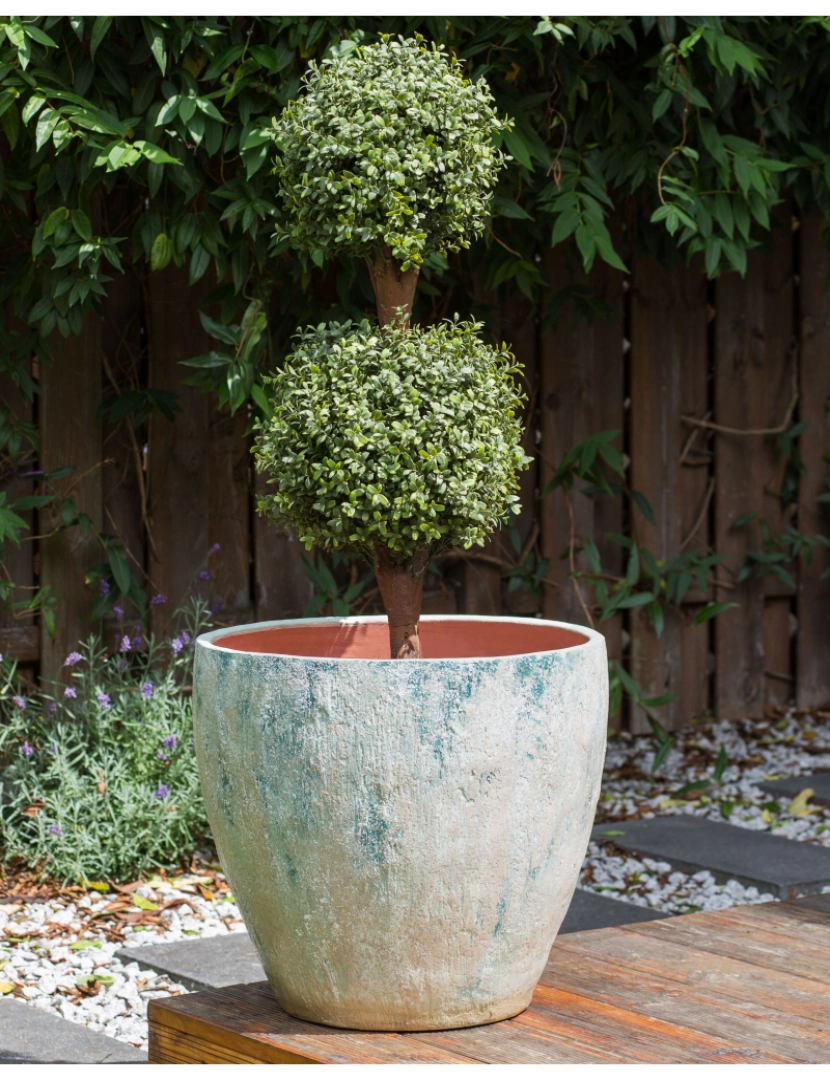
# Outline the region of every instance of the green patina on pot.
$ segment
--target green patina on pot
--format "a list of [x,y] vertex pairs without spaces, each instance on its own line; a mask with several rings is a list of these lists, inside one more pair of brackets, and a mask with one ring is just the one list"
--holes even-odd
[[[604,757],[608,694],[605,640],[594,631],[536,620],[466,619],[458,623],[481,623],[508,642],[519,624],[562,628],[582,636],[573,647],[513,655],[402,661],[286,655],[226,647],[228,636],[273,628],[385,627],[385,619],[309,620],[217,630],[198,639],[194,691],[196,745],[206,805],[219,856],[277,999],[284,1009],[301,1018],[334,1026],[381,1030],[423,1030],[475,1025],[514,1015],[527,1006],[573,893],[593,822]],[[446,626],[452,618],[423,618],[425,642],[432,622]]]

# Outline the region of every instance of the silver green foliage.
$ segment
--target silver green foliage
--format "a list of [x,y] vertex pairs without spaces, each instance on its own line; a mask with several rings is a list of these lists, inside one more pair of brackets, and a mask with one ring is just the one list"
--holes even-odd
[[520,394],[514,377],[521,369],[505,346],[497,349],[479,340],[480,324],[455,320],[431,326],[381,332],[369,322],[320,325],[302,332],[282,371],[269,381],[274,412],[259,425],[254,449],[257,467],[278,487],[259,501],[259,511],[294,526],[305,545],[367,553],[382,545],[403,561],[420,550],[479,544],[517,505],[518,472],[530,461],[521,448]]
[[505,159],[492,137],[510,126],[496,115],[485,79],[473,83],[462,76],[459,62],[436,45],[404,38],[357,48],[350,54],[310,65],[303,94],[288,104],[274,128],[281,196],[286,214],[285,235],[293,247],[310,254],[318,263],[334,251],[372,259],[385,244],[405,270],[420,265],[428,254],[467,247],[471,236],[481,233],[497,175]]

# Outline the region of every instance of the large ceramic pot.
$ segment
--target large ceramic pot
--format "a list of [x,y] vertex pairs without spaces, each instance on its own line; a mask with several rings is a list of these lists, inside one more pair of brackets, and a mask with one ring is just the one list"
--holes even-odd
[[604,757],[608,696],[604,637],[583,627],[529,619],[428,616],[421,620],[422,659],[390,661],[386,618],[324,619],[255,624],[207,633],[197,640],[194,703],[197,754],[208,815],[221,862],[279,1004],[293,1016],[338,1027],[381,1030],[431,1030],[481,1024],[515,1015],[527,1007],[575,888],[595,812]]

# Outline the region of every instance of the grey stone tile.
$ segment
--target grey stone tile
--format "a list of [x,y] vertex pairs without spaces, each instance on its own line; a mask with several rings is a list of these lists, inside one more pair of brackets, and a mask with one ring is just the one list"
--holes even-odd
[[153,945],[124,948],[115,954],[125,962],[136,962],[143,968],[167,975],[190,990],[199,990],[237,984],[263,981],[266,977],[253,944],[246,932]]
[[[775,836],[765,831],[754,831],[689,815],[680,815],[638,821],[594,826],[591,839],[601,841],[606,838],[622,849],[670,863],[674,869],[691,873],[708,869],[717,881],[735,880],[786,899],[794,895],[816,893],[830,883],[830,849]],[[616,835],[602,837],[611,830]]]
[[610,898],[588,890],[577,889],[559,933],[564,934],[586,930],[598,929],[670,917],[667,913],[642,907],[628,902]]
[[825,805],[830,804],[830,772],[811,774],[803,774],[799,776],[787,777],[772,781],[766,781],[757,785],[764,791],[777,798],[791,799],[807,788],[815,790],[810,802]]
[[84,1064],[147,1063],[147,1053],[121,1041],[91,1030],[85,1026],[64,1019],[53,1012],[40,1009],[14,999],[3,998],[0,1002],[0,1064]]

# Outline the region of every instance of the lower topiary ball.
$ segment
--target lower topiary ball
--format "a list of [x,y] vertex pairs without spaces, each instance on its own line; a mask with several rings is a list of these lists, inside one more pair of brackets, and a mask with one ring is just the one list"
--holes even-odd
[[520,412],[523,399],[514,377],[522,370],[506,346],[496,349],[479,338],[480,324],[455,320],[431,326],[382,330],[369,322],[320,325],[303,331],[280,373],[268,381],[273,413],[260,423],[254,449],[258,471],[268,474],[276,489],[259,500],[259,511],[293,525],[304,544],[367,554],[381,548],[400,563],[423,551],[481,544],[517,502],[518,473],[530,460],[522,450]]

